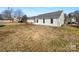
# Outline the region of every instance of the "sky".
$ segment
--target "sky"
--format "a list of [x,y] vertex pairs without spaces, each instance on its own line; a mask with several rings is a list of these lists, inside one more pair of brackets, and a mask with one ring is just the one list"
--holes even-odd
[[[21,11],[29,17],[34,16],[35,16],[40,14],[52,12],[60,10],[63,10],[65,14],[66,12],[67,14],[71,12],[73,12],[77,10],[79,10],[79,7],[9,7],[12,8],[13,12],[14,11],[18,9],[23,10]],[[9,8],[5,7],[0,7],[0,13],[1,13],[5,10]]]

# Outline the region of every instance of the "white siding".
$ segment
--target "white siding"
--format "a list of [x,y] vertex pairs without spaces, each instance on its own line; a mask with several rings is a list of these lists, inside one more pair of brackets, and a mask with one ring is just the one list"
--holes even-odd
[[20,19],[14,18],[14,22],[18,22],[19,20]]
[[63,11],[58,20],[59,21],[57,25],[60,26],[62,26],[64,23],[64,18],[65,20],[64,15],[64,14]]
[[[35,19],[35,21],[34,23],[34,19],[30,19],[30,21],[28,18],[27,22],[31,22],[38,25],[43,25],[54,26],[59,27],[63,25],[64,23],[64,13],[62,11],[62,13],[58,19],[53,19],[53,23],[51,23],[51,19],[45,19],[45,23],[43,23],[43,19],[38,19],[39,18]],[[38,20],[38,24],[37,21],[37,19]]]
[[71,20],[73,21],[71,22],[76,22],[76,18],[73,17]]
[[33,23],[39,25],[44,25],[53,26],[57,26],[57,19],[53,19],[53,23],[51,23],[51,19],[45,19],[45,23],[43,23],[43,19],[38,19],[38,23]]
[[[53,23],[51,23],[51,19],[45,19],[45,23],[43,23],[43,19],[40,19],[35,19],[35,23],[33,19],[29,20],[26,21],[32,23],[33,23],[37,25],[45,25],[50,26],[54,26],[58,27],[62,25],[60,24],[63,24],[63,21],[61,21],[58,19],[53,19]],[[37,21],[37,20],[38,20],[38,24]]]
[[34,19],[28,19],[27,22],[34,23]]

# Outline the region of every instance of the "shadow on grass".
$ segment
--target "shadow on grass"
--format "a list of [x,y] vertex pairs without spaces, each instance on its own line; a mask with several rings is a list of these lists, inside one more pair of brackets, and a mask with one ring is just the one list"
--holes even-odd
[[0,27],[4,27],[6,25],[0,25]]

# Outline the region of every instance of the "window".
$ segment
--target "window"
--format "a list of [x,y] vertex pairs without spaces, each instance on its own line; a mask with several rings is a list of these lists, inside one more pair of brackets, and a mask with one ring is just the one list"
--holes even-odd
[[53,19],[51,17],[51,23],[53,23]]
[[37,18],[37,22],[38,24],[38,20]]
[[45,23],[45,19],[43,19],[43,23]]

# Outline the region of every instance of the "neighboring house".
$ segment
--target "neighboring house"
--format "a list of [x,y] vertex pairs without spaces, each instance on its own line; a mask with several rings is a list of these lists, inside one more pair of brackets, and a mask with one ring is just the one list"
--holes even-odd
[[13,21],[16,22],[17,22],[21,21],[22,17],[14,17]]
[[20,20],[17,18],[18,17],[14,18],[13,22],[18,22]]
[[3,22],[12,22],[12,18],[7,19],[9,18],[7,17],[6,17],[2,14],[0,14],[0,23]]
[[76,22],[76,18],[74,14],[72,13],[71,12],[68,16],[67,20],[68,24],[76,24],[77,20]]
[[37,25],[41,25],[54,26],[59,27],[63,25],[64,23],[64,18],[65,20],[63,11],[55,11],[57,12],[53,12],[39,15],[38,16],[30,17],[27,19],[27,22],[30,22]]
[[75,24],[76,22],[76,17],[70,17],[68,23]]

